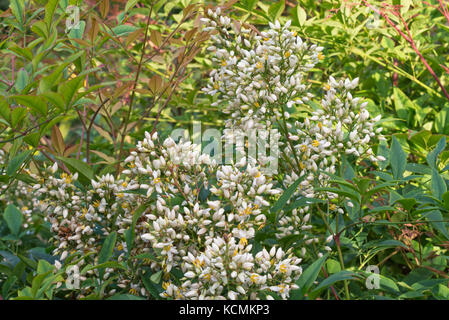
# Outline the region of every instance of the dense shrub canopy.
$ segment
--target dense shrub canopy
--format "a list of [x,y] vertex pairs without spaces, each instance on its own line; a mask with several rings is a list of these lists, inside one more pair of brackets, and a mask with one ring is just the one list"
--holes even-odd
[[9,299],[365,299],[448,299],[449,152],[446,148],[446,136],[449,132],[448,55],[449,10],[447,1],[361,1],[351,4],[346,1],[226,1],[127,1],[17,0],[0,2],[0,299]]

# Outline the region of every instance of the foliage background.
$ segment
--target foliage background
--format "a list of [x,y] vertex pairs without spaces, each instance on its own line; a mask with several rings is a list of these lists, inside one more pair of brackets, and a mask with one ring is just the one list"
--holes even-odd
[[[368,99],[370,114],[382,114],[384,133],[390,141],[375,148],[388,159],[376,170],[349,167],[343,171],[333,190],[354,197],[358,206],[348,212],[361,211],[359,220],[353,215],[328,222],[339,235],[343,260],[335,254],[323,258],[309,257],[301,290],[291,298],[340,298],[350,290],[350,298],[375,299],[448,299],[449,295],[447,267],[449,238],[447,227],[449,205],[447,136],[449,132],[449,101],[442,88],[449,88],[449,15],[444,11],[445,1],[390,0],[386,1],[356,1],[330,0],[274,1],[240,0],[228,5],[231,16],[262,30],[270,20],[292,21],[292,28],[305,39],[325,47],[325,58],[308,81],[319,91],[330,76],[360,78],[361,85],[356,95]],[[20,6],[20,1],[11,1],[11,9],[0,14],[0,109],[1,117],[0,146],[5,152],[1,180],[7,187],[3,193],[13,189],[17,181],[30,182],[31,178],[23,168],[28,167],[34,174],[57,159],[66,171],[78,171],[86,182],[95,175],[119,172],[124,158],[146,131],[158,130],[165,137],[175,128],[191,128],[192,121],[201,121],[204,130],[209,127],[222,128],[224,119],[218,107],[211,107],[212,100],[201,93],[211,66],[206,50],[209,35],[198,30],[201,8],[220,3],[182,0],[178,1],[93,1],[89,3],[74,1],[59,1],[53,10],[51,5],[54,1],[27,1],[26,9]],[[47,270],[44,261],[53,262],[45,243],[51,234],[43,221],[31,233],[16,231],[6,211],[10,200],[4,195],[2,202],[5,212],[1,229],[0,252],[2,256],[0,271],[16,280],[0,280],[3,298],[20,297],[19,290],[27,286],[40,286],[45,282],[32,280]],[[64,6],[76,3],[82,6],[83,33],[64,31]],[[379,265],[381,270],[381,290],[365,289],[366,267],[369,263]],[[261,243],[271,245],[274,241],[268,232],[258,237]],[[322,224],[324,237],[326,227],[317,215],[316,224]],[[59,67],[70,61],[73,69]],[[7,8],[7,1],[0,1],[1,10]],[[397,31],[407,33],[409,41]]]

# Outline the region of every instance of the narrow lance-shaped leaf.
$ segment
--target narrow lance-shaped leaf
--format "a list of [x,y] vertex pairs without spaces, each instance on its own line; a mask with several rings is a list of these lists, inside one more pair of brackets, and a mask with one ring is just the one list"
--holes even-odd
[[23,218],[22,213],[14,205],[10,204],[11,205],[8,205],[4,213],[4,218],[6,222],[8,227],[10,230],[12,234],[17,235],[19,235],[18,234],[20,230]]
[[437,144],[435,148],[427,155],[426,160],[430,167],[432,168],[436,168],[437,159],[440,154],[444,149],[446,144],[445,137],[442,137]]
[[401,146],[395,136],[393,136],[392,143],[390,151],[390,162],[393,175],[394,179],[401,179],[405,170],[406,166],[407,163],[406,158],[407,157]]

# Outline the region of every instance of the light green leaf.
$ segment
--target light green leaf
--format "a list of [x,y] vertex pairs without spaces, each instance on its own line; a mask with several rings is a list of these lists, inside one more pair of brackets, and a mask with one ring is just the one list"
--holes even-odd
[[9,161],[6,172],[8,176],[12,176],[19,168],[23,163],[27,157],[31,154],[32,151],[30,150],[26,150],[17,155],[12,159]]
[[18,22],[22,25],[24,24],[24,0],[11,0],[10,3],[10,5],[11,11],[16,18]]
[[321,269],[327,258],[327,254],[322,256],[322,257],[315,261],[302,273],[300,277],[296,282],[299,288],[298,290],[294,290],[291,294],[291,298],[294,300],[298,299],[305,295],[308,291],[310,287],[311,287],[318,276]]
[[21,95],[19,96],[12,96],[11,98],[15,99],[18,103],[27,107],[28,107],[35,112],[40,113],[40,114],[45,116],[47,113],[47,106],[46,102],[41,96]]
[[320,290],[328,287],[339,281],[347,280],[351,280],[358,279],[355,277],[357,274],[351,271],[343,270],[330,276],[321,282],[314,290],[314,291],[318,291]]
[[270,211],[273,213],[276,213],[282,209],[291,197],[297,190],[300,183],[305,179],[306,175],[303,175],[298,179],[291,185],[288,187],[277,201],[272,207]]
[[281,1],[274,2],[269,8],[268,10],[268,14],[270,18],[271,18],[273,22],[277,20],[280,17],[284,10],[285,6],[285,0],[281,0]]
[[83,161],[71,158],[67,158],[59,156],[55,157],[60,160],[65,164],[71,167],[77,172],[83,176],[90,181],[94,178],[94,174],[92,168],[84,162]]
[[58,4],[58,0],[49,0],[46,5],[45,8],[45,15],[44,20],[47,26],[48,30],[50,30],[55,10]]
[[445,148],[446,144],[445,137],[442,137],[438,142],[435,148],[427,155],[426,160],[430,167],[432,168],[436,168],[437,159],[438,157]]
[[27,86],[29,80],[29,76],[27,72],[24,68],[21,68],[17,75],[17,79],[15,84],[15,88],[17,92],[21,93],[23,89]]
[[10,204],[11,205],[8,205],[5,211],[3,216],[6,222],[8,227],[13,235],[18,235],[19,232],[22,224],[23,217],[21,211],[17,209],[14,205]]
[[443,194],[447,191],[447,187],[445,182],[443,178],[434,167],[432,170],[431,185],[431,189],[432,193],[437,199],[441,199]]
[[136,0],[131,0],[127,1],[125,8],[125,12],[126,12],[137,4],[138,1]]
[[447,239],[449,239],[449,234],[445,222],[443,222],[444,218],[439,210],[432,210],[432,211],[424,213],[423,216],[431,223],[432,227],[442,233],[446,238]]
[[405,170],[407,162],[406,159],[406,155],[398,141],[395,136],[393,136],[392,143],[390,150],[390,164],[391,166],[394,179],[401,179]]

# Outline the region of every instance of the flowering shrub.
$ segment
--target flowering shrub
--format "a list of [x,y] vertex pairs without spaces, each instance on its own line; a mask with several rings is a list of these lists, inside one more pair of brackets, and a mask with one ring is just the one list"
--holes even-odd
[[[298,253],[305,255],[305,249],[295,252],[274,246],[254,251],[252,243],[256,233],[269,223],[265,214],[281,190],[274,187],[273,177],[264,175],[254,159],[229,165],[220,165],[189,142],[176,143],[169,137],[161,144],[156,133],[145,133],[145,139],[139,142],[125,161],[127,167],[118,178],[108,174],[92,181],[88,189],[83,190],[76,185],[78,174],[57,173],[59,167],[56,163],[46,170],[43,182],[32,187],[33,201],[51,224],[56,249],[52,252],[63,261],[68,255],[94,253],[83,262],[95,263],[104,238],[115,232],[126,241],[118,241],[114,244],[118,262],[146,254],[151,273],[162,272],[163,280],[161,297],[188,299],[240,299],[273,298],[272,292],[284,299],[289,297],[289,292],[299,287],[294,283],[302,273]],[[270,30],[259,35],[244,26],[232,38],[229,29],[232,21],[227,17],[219,16],[219,12],[208,12],[212,19],[203,19],[208,30],[214,28],[220,32],[212,37],[216,45],[225,45],[221,50],[214,46],[208,48],[216,53],[213,60],[219,62],[219,69],[211,71],[212,84],[204,90],[209,94],[221,93],[217,104],[226,102],[226,111],[232,114],[226,126],[231,130],[268,127],[279,125],[283,134],[284,154],[293,171],[285,171],[284,187],[288,187],[300,178],[299,191],[293,196],[317,197],[315,186],[326,186],[330,176],[336,172],[335,163],[341,161],[342,154],[353,154],[359,157],[366,156],[377,162],[368,143],[375,136],[374,125],[378,118],[372,120],[363,105],[348,92],[357,85],[357,80],[336,82],[332,77],[326,87],[327,93],[319,108],[303,122],[289,120],[293,105],[302,105],[313,97],[305,83],[309,70],[320,60],[322,48],[308,45],[288,29],[289,23],[281,28],[278,22],[270,25]],[[284,213],[275,236],[279,238],[311,229],[309,206],[288,214]],[[118,279],[118,287],[127,288],[130,292],[148,295],[144,285],[123,272]],[[104,274],[91,273],[106,280],[114,269],[109,267]],[[183,277],[174,277],[171,270],[181,270]],[[132,239],[127,238],[127,229],[133,228]],[[309,244],[319,239],[315,237],[305,240]],[[141,208],[138,219],[134,221],[137,208]],[[335,194],[325,193],[330,201]],[[89,287],[83,286],[81,297]]]
[[[431,230],[444,239],[449,239],[442,215],[449,211],[447,186],[438,160],[446,145],[442,137],[426,158],[429,167],[407,162],[407,156],[396,136],[388,149],[378,115],[374,117],[369,113],[369,102],[358,96],[359,79],[329,77],[323,82],[314,77],[325,58],[325,49],[301,37],[288,21],[282,25],[277,19],[261,31],[251,24],[234,19],[226,14],[226,6],[206,10],[198,19],[193,32],[185,34],[183,41],[173,36],[177,28],[163,39],[161,34],[153,30],[149,35],[156,54],[163,54],[165,45],[174,52],[167,84],[157,75],[148,76],[150,91],[137,86],[142,66],[154,71],[143,63],[153,8],[151,3],[145,34],[145,41],[132,90],[124,124],[117,128],[113,116],[124,102],[105,106],[109,100],[119,99],[120,94],[100,96],[101,105],[94,112],[90,125],[82,124],[82,137],[86,133],[87,147],[66,145],[58,127],[53,127],[51,137],[36,135],[46,143],[11,158],[0,149],[1,162],[8,162],[1,177],[1,199],[5,209],[0,226],[0,282],[3,295],[7,296],[21,276],[20,267],[33,270],[23,285],[14,289],[16,298],[72,298],[235,299],[313,299],[320,296],[352,298],[347,280],[356,282],[370,277],[363,269],[376,256],[380,266],[400,251],[411,271],[416,266],[440,271],[422,261],[421,246],[413,239]],[[231,161],[223,162],[224,155],[203,153],[200,146],[185,139],[176,140],[155,128],[173,93],[168,87],[178,87],[187,70],[184,58],[191,62],[201,43],[209,41],[203,62],[208,66],[209,81],[202,89],[203,97],[190,96],[185,99],[209,99],[211,107],[220,109],[225,114],[224,129],[219,142],[234,145]],[[152,106],[159,104],[153,128],[138,129],[131,135],[127,134],[149,114],[142,105],[143,118],[130,123],[133,102],[139,94],[148,95],[151,90]],[[106,151],[90,150],[90,131],[93,127],[114,146],[113,157]],[[195,11],[196,6],[187,6],[179,16],[180,24]],[[110,127],[110,133],[96,125],[95,118],[99,113]],[[257,145],[255,154],[250,140],[255,133],[267,145]],[[409,293],[390,284],[389,290],[399,297]],[[138,37],[142,30],[135,30],[126,40],[126,47]],[[5,148],[14,155],[20,146],[14,142]],[[106,161],[92,165],[90,152]],[[391,255],[375,256],[385,248],[395,248]],[[56,92],[45,92],[47,98],[60,102]],[[0,96],[0,113],[10,107]],[[426,295],[423,290],[413,289],[412,296]],[[434,250],[432,241],[423,244],[429,252]],[[171,49],[182,41],[184,52]],[[25,108],[16,108],[10,114],[20,115]],[[344,285],[339,291],[333,287],[341,279]],[[432,294],[439,297],[444,290],[439,287]],[[27,252],[19,255],[19,248],[25,244]],[[29,243],[37,243],[33,251],[27,247]],[[77,160],[69,157],[77,149]],[[88,111],[78,115],[85,120]],[[193,46],[187,47],[195,35]]]

